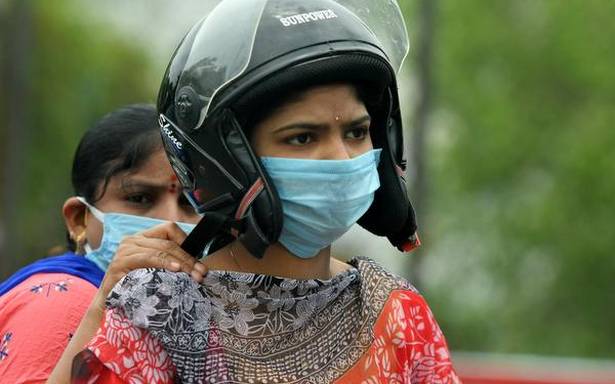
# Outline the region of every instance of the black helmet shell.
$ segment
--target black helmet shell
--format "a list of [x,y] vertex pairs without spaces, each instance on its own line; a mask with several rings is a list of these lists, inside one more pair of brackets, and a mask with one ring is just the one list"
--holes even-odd
[[161,86],[158,102],[163,140],[168,156],[190,199],[199,212],[224,215],[234,222],[231,230],[255,256],[260,257],[268,245],[276,241],[282,228],[282,209],[276,190],[252,149],[248,139],[251,117],[287,92],[321,84],[346,82],[354,84],[368,96],[365,102],[372,119],[372,138],[375,147],[383,149],[379,170],[381,186],[370,209],[358,222],[374,234],[388,237],[399,247],[415,234],[416,224],[401,172],[403,161],[402,127],[397,93],[396,74],[407,51],[407,38],[401,14],[395,0],[384,0],[372,14],[389,10],[385,23],[400,26],[403,33],[391,37],[387,49],[380,41],[391,36],[377,37],[376,33],[381,27],[369,27],[370,9],[356,5],[364,1],[303,0],[250,0],[223,0],[209,15],[194,26],[179,45],[169,65]]

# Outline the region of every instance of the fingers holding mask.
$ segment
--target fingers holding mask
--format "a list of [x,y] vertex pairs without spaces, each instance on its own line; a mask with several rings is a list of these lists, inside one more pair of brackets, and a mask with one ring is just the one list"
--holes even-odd
[[166,264],[166,258],[167,254],[173,258],[173,262],[179,262],[182,270],[188,273],[195,272],[203,277],[207,270],[205,266],[199,262],[192,256],[183,250],[180,245],[184,241],[187,236],[185,232],[175,223],[170,222],[152,228],[141,233],[142,238],[138,239],[137,244],[144,247],[149,247],[157,249],[163,253],[157,254]]
[[160,268],[172,271],[182,271],[188,273],[197,281],[201,282],[207,271],[205,266],[183,250],[178,244],[170,240],[142,237],[144,236],[135,236],[133,245],[138,246],[142,253],[141,257],[145,257],[140,262],[149,264],[148,267]]
[[168,240],[172,241],[177,244],[181,244],[185,239],[187,235],[176,223],[172,222],[168,222],[155,226],[140,233],[143,237],[157,239]]
[[164,269],[175,272],[183,271],[191,275],[194,280],[201,283],[208,269],[201,263],[181,249],[180,245],[187,235],[174,223],[169,222],[152,228],[132,236],[125,237],[120,244],[105,277],[111,287],[130,271],[141,268],[155,268]]

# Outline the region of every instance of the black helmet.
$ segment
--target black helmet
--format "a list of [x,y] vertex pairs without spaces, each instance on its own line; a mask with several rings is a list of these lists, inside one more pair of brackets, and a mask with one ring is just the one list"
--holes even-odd
[[371,136],[374,146],[383,150],[378,170],[381,184],[370,208],[358,223],[376,235],[385,236],[402,251],[418,245],[414,212],[408,199],[403,173],[404,167],[401,117],[395,77],[408,50],[407,36],[402,16],[395,0],[380,0],[377,6],[370,0],[223,0],[209,15],[194,26],[179,45],[166,71],[158,97],[159,118],[165,150],[191,202],[204,217],[183,246],[195,255],[210,240],[225,238],[218,246],[229,240],[223,234],[231,234],[239,239],[254,256],[261,257],[267,246],[277,241],[283,224],[282,207],[275,188],[251,147],[247,136],[256,116],[275,100],[279,100],[290,91],[330,83],[352,83],[360,90],[372,119]]

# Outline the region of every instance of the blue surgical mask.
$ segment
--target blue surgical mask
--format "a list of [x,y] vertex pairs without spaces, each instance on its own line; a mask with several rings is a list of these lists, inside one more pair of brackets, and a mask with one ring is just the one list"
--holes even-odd
[[350,229],[369,208],[373,201],[374,193],[380,186],[377,168],[382,150],[376,149],[349,160],[318,160],[272,157],[262,157],[261,161],[277,190],[282,203],[284,222],[279,242],[292,253],[301,258],[310,258],[316,256],[320,250],[330,245]]
[[[104,213],[88,203],[83,197],[77,197],[82,203],[86,205],[95,218],[103,224],[103,234],[100,245],[97,249],[92,249],[87,243],[85,246],[86,253],[85,258],[95,263],[101,270],[106,271],[117,250],[120,243],[123,238],[151,228],[168,221],[139,216],[109,212]],[[177,222],[178,226],[188,235],[196,225],[192,224]]]

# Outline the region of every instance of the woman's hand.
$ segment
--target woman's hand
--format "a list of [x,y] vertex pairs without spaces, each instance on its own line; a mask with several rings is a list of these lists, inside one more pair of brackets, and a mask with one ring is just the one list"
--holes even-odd
[[104,301],[111,290],[117,283],[121,279],[130,271],[141,268],[155,268],[164,269],[174,272],[182,271],[191,275],[194,280],[201,283],[207,271],[205,265],[183,250],[180,245],[187,236],[179,226],[172,222],[168,222],[131,236],[125,237],[121,242],[113,259],[108,268],[100,287],[97,295],[104,310]]
[[159,225],[135,235],[124,238],[121,243],[106,273],[99,289],[93,301],[47,382],[52,383],[68,383],[70,379],[71,364],[74,356],[84,348],[87,343],[92,339],[103,318],[106,298],[116,283],[130,271],[141,268],[160,268],[176,272],[182,271],[191,275],[197,282],[201,282],[207,271],[207,267],[181,249],[180,245],[187,236],[175,223],[170,222]]

